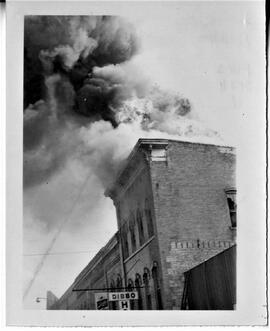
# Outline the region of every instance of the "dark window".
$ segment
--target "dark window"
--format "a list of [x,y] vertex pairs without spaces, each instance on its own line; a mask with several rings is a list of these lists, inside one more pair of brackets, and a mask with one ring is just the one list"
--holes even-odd
[[123,258],[126,259],[129,255],[129,248],[127,234],[127,228],[126,223],[122,226],[121,231],[121,236],[123,252]]
[[[115,301],[109,301],[109,309],[112,310],[117,310],[117,302]],[[115,288],[115,284],[114,280],[111,280],[110,286],[111,290],[111,292],[115,292],[116,291]]]
[[132,215],[130,220],[129,225],[131,241],[131,246],[132,252],[135,252],[136,250],[136,242],[135,225],[135,221],[133,215]]
[[152,214],[150,206],[148,199],[146,199],[145,204],[145,213],[147,225],[148,231],[148,236],[151,237],[154,235],[154,230],[153,223]]
[[154,231],[153,222],[151,210],[150,209],[147,211],[148,221],[148,229],[149,237],[152,237],[154,235]]
[[144,235],[143,220],[142,215],[140,211],[138,211],[137,214],[137,220],[139,233],[139,237],[140,245],[144,245],[143,244],[145,240]]
[[149,276],[150,274],[148,270],[145,270],[143,277],[144,286],[145,290],[146,309],[149,310],[153,309],[152,308],[151,296],[150,292],[149,283]]
[[135,285],[135,287],[138,293],[138,298],[137,302],[138,310],[142,310],[143,309],[143,305],[141,289],[142,284],[141,277],[138,273],[136,276]]
[[121,289],[122,285],[122,279],[120,275],[118,275],[117,278],[117,286],[116,286],[118,291],[119,291],[123,290]]
[[[134,285],[132,280],[130,278],[128,281],[128,291],[133,291],[134,289]],[[133,310],[135,309],[135,300],[130,300],[130,309]]]
[[232,228],[236,228],[237,224],[237,212],[236,195],[236,190],[232,189],[226,191],[227,201],[230,215],[231,223]]
[[136,250],[136,238],[135,233],[135,229],[133,226],[131,233],[130,231],[131,235],[131,238],[132,252],[135,252]]

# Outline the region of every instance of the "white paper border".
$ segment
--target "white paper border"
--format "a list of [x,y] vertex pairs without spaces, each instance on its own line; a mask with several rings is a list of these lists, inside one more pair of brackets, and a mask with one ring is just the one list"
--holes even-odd
[[[262,94],[258,95],[259,109],[254,110],[254,114],[249,114],[248,127],[243,131],[242,144],[238,150],[237,158],[238,206],[237,267],[237,311],[122,311],[54,311],[24,310],[22,306],[22,243],[22,158],[23,84],[23,30],[24,15],[123,15],[139,7],[144,11],[149,6],[178,6],[179,2],[122,2],[37,2],[7,2],[7,144],[7,189],[6,193],[7,211],[6,231],[7,235],[7,325],[42,326],[112,326],[135,325],[139,326],[186,325],[266,325],[266,214],[265,210],[266,178],[265,174],[266,154],[265,131],[266,126],[265,103],[265,79],[257,83],[262,84]],[[262,19],[264,19],[264,2],[258,2],[258,6],[262,6]],[[258,70],[264,70],[260,65],[265,62],[260,58]],[[264,45],[254,45],[254,47],[264,47]],[[261,26],[257,28],[264,28],[264,21]]]

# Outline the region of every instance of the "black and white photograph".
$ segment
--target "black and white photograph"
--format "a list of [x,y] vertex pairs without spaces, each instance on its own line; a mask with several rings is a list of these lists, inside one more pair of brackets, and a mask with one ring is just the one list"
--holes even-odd
[[[7,295],[13,296],[20,305],[21,325],[60,326],[107,325],[116,312],[133,320],[133,325],[207,325],[265,324],[267,316],[266,303],[265,174],[262,169],[265,158],[265,69],[264,2],[257,1],[103,2],[91,2],[81,3],[49,3],[32,4],[32,10],[26,10],[23,3],[12,5],[8,13],[7,38],[18,35],[19,41],[7,40],[8,54],[7,103],[12,114],[7,116],[7,145],[9,149],[7,168],[10,180],[10,193],[7,199],[7,233],[11,234],[7,244],[7,253],[12,255],[6,267],[17,289],[7,286]],[[177,317],[175,321],[160,312],[161,321],[150,311],[164,311]],[[52,325],[46,317],[67,314],[67,319],[59,317]],[[12,299],[7,299],[11,311],[15,307]],[[21,185],[12,200],[11,193],[16,190],[14,185]],[[19,318],[9,311],[16,326]],[[110,325],[125,325],[119,319]],[[12,59],[20,58],[13,68]],[[37,322],[39,314],[46,314]]]

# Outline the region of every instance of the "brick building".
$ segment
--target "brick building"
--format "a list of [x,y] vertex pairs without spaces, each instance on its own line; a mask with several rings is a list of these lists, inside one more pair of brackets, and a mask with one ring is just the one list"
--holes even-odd
[[[95,293],[104,292],[103,288],[109,288],[122,287],[122,275],[120,259],[119,237],[117,232],[109,241],[95,256],[76,278],[73,283],[60,299],[53,303],[48,309],[53,310],[83,310],[96,309],[95,300]],[[80,291],[80,289],[87,289],[91,288],[98,289],[98,291]],[[113,310],[113,305],[107,307]]]
[[[112,199],[116,208],[118,227],[118,232],[97,255],[77,278],[73,286],[97,288],[120,288],[137,289],[140,298],[131,302],[131,309],[180,309],[185,280],[184,273],[235,244],[236,228],[235,175],[235,150],[230,147],[162,139],[140,139],[134,148],[112,186],[104,193]],[[90,291],[85,292],[72,292],[78,295],[75,306],[79,309],[94,309],[94,294]],[[117,305],[110,308],[117,309]]]

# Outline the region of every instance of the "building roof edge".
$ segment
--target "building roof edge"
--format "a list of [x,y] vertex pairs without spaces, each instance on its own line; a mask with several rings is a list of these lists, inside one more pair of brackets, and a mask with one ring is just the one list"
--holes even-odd
[[182,140],[173,139],[161,138],[139,138],[137,142],[127,158],[123,163],[118,172],[116,176],[116,178],[112,185],[105,190],[104,195],[107,196],[111,197],[112,196],[112,192],[117,182],[132,159],[142,145],[168,145],[169,142],[174,142],[183,144],[198,145],[204,145],[213,147],[228,148],[235,150],[236,148],[232,146],[226,145],[215,144],[213,143],[195,142]]

